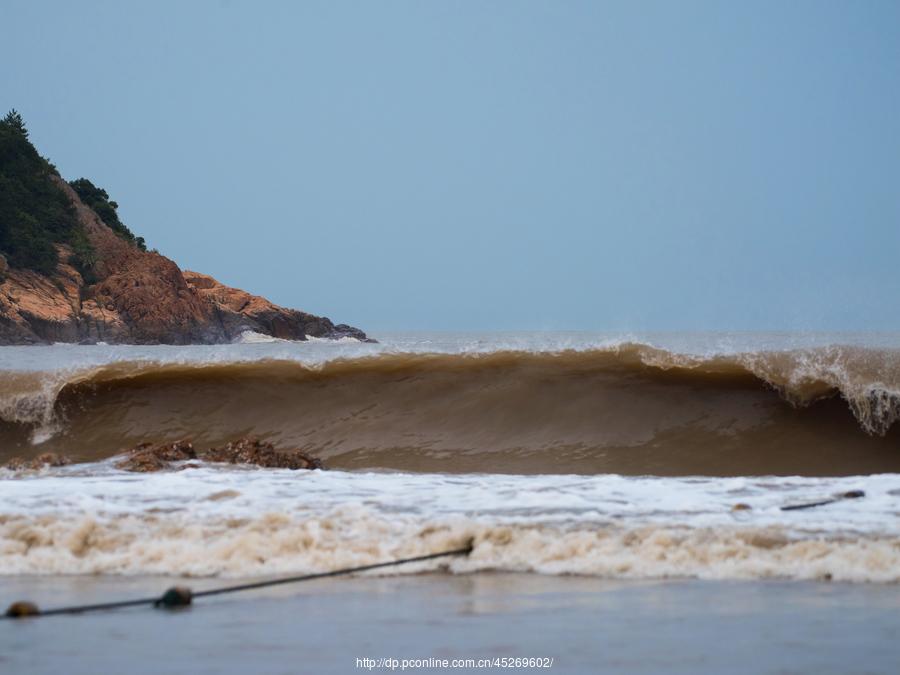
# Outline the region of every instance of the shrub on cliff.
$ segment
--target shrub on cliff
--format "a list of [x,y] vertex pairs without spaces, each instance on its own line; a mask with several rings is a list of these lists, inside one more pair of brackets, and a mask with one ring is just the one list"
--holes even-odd
[[131,231],[119,218],[117,211],[118,205],[115,201],[111,201],[107,192],[103,189],[96,186],[89,180],[85,178],[80,178],[69,183],[84,203],[93,209],[106,225],[118,235],[130,242],[142,250],[147,250],[143,237],[136,237]]
[[[0,122],[0,254],[4,255],[10,267],[34,270],[46,274],[53,273],[58,261],[58,255],[54,244],[66,244],[72,248],[73,255],[69,262],[80,272],[86,283],[93,283],[96,279],[93,269],[96,262],[96,255],[66,195],[50,178],[58,172],[48,160],[40,156],[28,138],[28,131],[20,114],[13,109]],[[70,183],[83,201],[94,210],[113,231],[142,250],[146,250],[144,238],[135,236],[118,218],[116,202],[110,200],[106,191],[96,187],[89,180],[82,178]]]
[[44,273],[52,273],[57,263],[57,253],[53,243],[70,244],[76,252],[74,263],[87,272],[87,260],[92,253],[67,197],[49,178],[56,171],[47,160],[40,156],[28,139],[28,132],[20,115],[13,109],[0,123],[0,249],[11,267],[31,269]]

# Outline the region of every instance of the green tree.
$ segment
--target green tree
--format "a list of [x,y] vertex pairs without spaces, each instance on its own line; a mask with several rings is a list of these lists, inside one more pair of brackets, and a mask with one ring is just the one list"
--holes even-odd
[[3,122],[8,128],[17,133],[21,134],[24,138],[28,139],[28,132],[21,114],[14,109],[11,109],[8,114],[4,117]]
[[49,162],[40,156],[28,139],[24,120],[13,110],[0,121],[0,249],[11,267],[35,270],[44,273],[52,273],[59,261],[55,244],[68,244],[75,252],[73,262],[85,278],[90,278],[95,255],[76,217],[69,199],[53,181],[56,172]]
[[[22,116],[14,109],[0,120],[0,250],[10,267],[29,269],[48,274],[54,271],[58,262],[57,244],[65,244],[74,251],[70,261],[89,284],[97,279],[94,271],[97,257],[68,197],[56,182],[60,175],[48,160],[40,156],[28,138],[28,132]],[[120,220],[117,211],[118,205],[105,191],[83,178],[72,182],[71,186],[81,198],[116,234],[142,250],[147,250],[143,238],[135,236]]]
[[84,203],[93,209],[106,225],[119,236],[142,250],[146,250],[145,240],[141,237],[136,237],[132,232],[120,219],[117,212],[118,203],[109,199],[108,193],[103,189],[96,186],[89,180],[85,178],[79,178],[69,183]]

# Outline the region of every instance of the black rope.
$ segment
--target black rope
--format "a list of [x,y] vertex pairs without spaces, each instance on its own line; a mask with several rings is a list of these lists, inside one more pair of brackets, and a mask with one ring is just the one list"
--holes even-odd
[[324,572],[266,580],[213,589],[192,593],[189,589],[176,587],[168,590],[163,596],[151,597],[86,605],[73,606],[41,610],[31,602],[14,602],[0,619],[69,614],[79,614],[87,612],[118,609],[128,607],[150,605],[157,607],[173,607],[189,605],[193,598],[210,596],[287,584],[358,573],[404,564],[427,561],[443,557],[469,555],[474,548],[471,540],[466,547],[431,554]]
[[[155,597],[153,598],[146,598],[118,601],[88,605],[65,607],[46,610],[39,610],[35,616],[45,616],[63,614],[74,614],[86,612],[108,610],[116,609],[135,606],[154,604],[159,598]],[[8,613],[4,618],[15,618]]]
[[202,597],[254,589],[290,583],[306,581],[343,575],[363,572],[395,565],[425,561],[443,557],[458,555],[469,555],[474,546],[470,543],[464,548],[409,558],[326,572],[316,573],[300,576],[255,582],[194,593],[194,597]]
[[780,507],[782,511],[787,511],[807,509],[832,504],[841,500],[838,498],[830,498],[819,501],[799,504],[787,505]]
[[785,511],[802,510],[827,505],[848,499],[857,499],[865,496],[865,492],[861,490],[851,490],[819,501],[782,506],[780,510]]

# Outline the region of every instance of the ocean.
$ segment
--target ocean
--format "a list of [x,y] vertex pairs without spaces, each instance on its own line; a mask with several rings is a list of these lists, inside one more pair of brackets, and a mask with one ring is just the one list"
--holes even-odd
[[[853,598],[876,584],[881,601],[900,605],[900,431],[900,334],[617,334],[559,333],[417,333],[376,335],[378,345],[344,340],[292,343],[249,334],[236,344],[216,346],[89,346],[3,347],[0,352],[0,463],[53,451],[72,458],[72,465],[21,471],[0,468],[0,591],[43,595],[44,605],[72,593],[86,602],[83,579],[99,592],[161,578],[200,583],[332,570],[474,544],[470,556],[415,564],[379,574],[416,582],[426,620],[431,594],[421,584],[452,588],[457,579],[516,579],[516,588],[552,583],[553,592],[577,586],[573,599],[609,583],[643,597],[647,584],[700,603],[737,583],[770,584],[762,595],[774,606],[780,593],[816,595],[819,586],[844,582]],[[127,473],[111,458],[139,443],[190,439],[199,448],[215,446],[250,435],[323,458],[327,471],[296,471],[195,462],[159,473]],[[389,595],[364,596],[377,606],[404,592],[396,580]],[[871,629],[889,630],[881,604]],[[783,508],[821,501],[829,503],[805,510]]]

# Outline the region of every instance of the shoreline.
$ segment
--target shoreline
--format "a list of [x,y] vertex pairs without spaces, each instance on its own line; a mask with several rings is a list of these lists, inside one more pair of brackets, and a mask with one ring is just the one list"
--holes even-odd
[[[0,633],[0,665],[11,672],[83,674],[101,672],[166,673],[186,672],[269,673],[300,672],[334,673],[370,671],[355,659],[394,659],[530,657],[553,658],[553,672],[777,673],[788,667],[799,672],[840,673],[857,671],[864,662],[868,673],[890,673],[900,657],[895,616],[900,604],[900,586],[780,581],[731,582],[687,580],[633,581],[496,573],[453,575],[431,573],[398,577],[362,577],[328,580],[202,600],[189,609],[172,612],[142,608],[77,616],[49,617],[11,622]],[[57,605],[152,595],[178,582],[200,589],[217,585],[216,580],[155,577],[19,577],[0,577],[0,597]],[[89,646],[80,636],[91,634]]]

